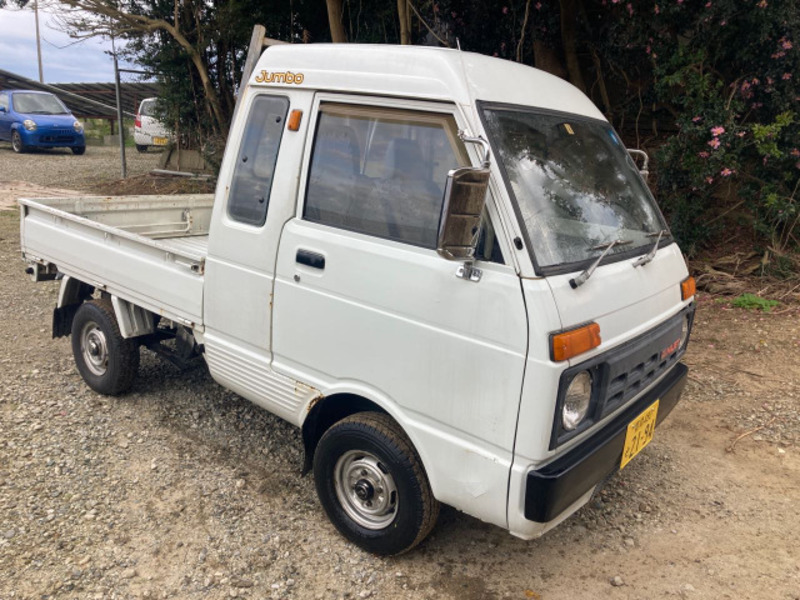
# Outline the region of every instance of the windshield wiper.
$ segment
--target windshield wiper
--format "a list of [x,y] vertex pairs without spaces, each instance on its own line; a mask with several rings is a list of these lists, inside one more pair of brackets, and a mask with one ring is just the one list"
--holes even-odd
[[615,246],[630,244],[632,240],[622,240],[618,239],[606,244],[601,244],[590,248],[590,250],[604,250],[600,256],[586,269],[581,274],[574,278],[569,280],[570,286],[575,289],[587,281],[601,262]]
[[645,265],[652,261],[657,253],[660,241],[663,235],[669,232],[665,229],[658,232],[647,234],[647,237],[651,237],[656,236],[657,238],[655,243],[652,249],[645,255],[636,260],[633,264],[634,268]]

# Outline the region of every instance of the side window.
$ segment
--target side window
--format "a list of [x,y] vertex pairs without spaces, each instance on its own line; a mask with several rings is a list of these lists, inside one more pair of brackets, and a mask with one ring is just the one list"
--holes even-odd
[[8,101],[8,94],[4,93],[0,93],[0,107],[4,108],[7,112],[9,110]]
[[234,220],[251,225],[260,226],[265,224],[274,170],[289,104],[288,99],[282,97],[260,96],[253,103],[246,123],[245,130],[235,165],[228,201],[228,214]]
[[467,162],[463,147],[457,139],[457,127],[453,116],[438,114],[337,105],[321,106],[310,167],[304,212],[306,220],[428,248],[436,248],[447,171]]

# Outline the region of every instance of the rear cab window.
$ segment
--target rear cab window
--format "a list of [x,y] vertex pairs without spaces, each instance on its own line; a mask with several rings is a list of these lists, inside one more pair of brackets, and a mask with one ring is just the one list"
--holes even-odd
[[250,109],[235,165],[228,200],[228,214],[231,219],[248,225],[261,226],[265,224],[274,171],[289,105],[287,97],[261,95],[255,99]]

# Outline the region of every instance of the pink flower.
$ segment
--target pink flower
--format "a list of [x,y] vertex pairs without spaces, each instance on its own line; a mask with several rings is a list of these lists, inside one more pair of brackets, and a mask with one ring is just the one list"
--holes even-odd
[[773,59],[777,59],[782,58],[787,54],[783,51],[779,51],[771,55],[772,60]]
[[629,16],[632,16],[634,12],[633,6],[629,3],[626,6]]
[[781,48],[785,50],[789,50],[792,49],[793,45],[791,41],[787,40],[786,38],[782,38],[779,42],[781,46]]
[[702,152],[698,152],[698,157],[706,159],[707,158],[709,158],[710,154],[706,151],[700,151]]
[[508,14],[508,10],[509,10],[507,6],[503,6],[505,7],[502,7],[502,13],[504,14]]
[[716,138],[714,138],[708,142],[708,145],[712,147],[714,149],[718,149],[720,145],[720,143],[719,139],[715,137]]
[[711,3],[710,1],[705,4],[705,8],[710,8],[712,5],[712,1]]
[[534,6],[536,9],[537,10],[541,10],[542,6],[541,2],[537,2]]
[[735,171],[732,170],[726,167],[720,171],[720,175],[724,176],[722,177],[727,177],[733,174]]
[[782,79],[785,80],[789,80],[792,78],[792,74],[787,72],[782,75]]
[[798,161],[795,166],[796,166],[797,169],[800,169],[800,161]]
[[725,133],[725,131],[724,127],[720,126],[715,126],[717,127],[714,127],[710,130],[712,135],[715,137],[717,137]]
[[736,135],[737,137],[742,138],[746,135],[746,132],[744,131],[739,131],[741,132],[737,132]]
[[692,122],[696,123],[702,120],[702,117],[700,116],[696,116],[692,118]]
[[712,184],[714,180],[713,177],[709,176],[704,180],[709,184]]
[[654,9],[654,13],[657,15],[660,14],[660,9],[658,5],[655,5]]
[[793,148],[790,152],[791,155],[795,157],[800,157],[800,150],[797,148]]
[[768,4],[767,1],[768,0],[762,0],[756,5],[760,8],[766,8]]
[[727,25],[727,20],[724,20],[724,19],[720,22],[720,26],[724,26],[723,27]]
[[760,84],[760,80],[757,78],[753,78],[751,81],[752,84],[754,85],[758,85]]
[[645,50],[646,54],[650,55],[651,53],[651,48],[649,44],[645,47]]
[[684,0],[677,0],[677,4],[679,5],[682,5]]

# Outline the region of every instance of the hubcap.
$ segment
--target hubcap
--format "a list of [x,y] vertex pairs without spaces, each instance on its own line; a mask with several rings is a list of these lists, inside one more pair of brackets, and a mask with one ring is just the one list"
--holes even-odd
[[397,510],[397,491],[393,478],[384,465],[376,456],[364,451],[353,450],[345,453],[337,460],[334,470],[334,481],[337,497],[342,507],[350,518],[364,528],[378,530],[386,527],[394,520]]
[[81,349],[85,364],[94,375],[101,376],[105,374],[108,366],[108,350],[106,338],[104,334],[95,322],[89,322],[83,328],[81,335]]
[[22,145],[21,140],[19,134],[15,132],[13,136],[12,137],[12,146],[15,151],[19,151],[20,150]]

